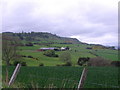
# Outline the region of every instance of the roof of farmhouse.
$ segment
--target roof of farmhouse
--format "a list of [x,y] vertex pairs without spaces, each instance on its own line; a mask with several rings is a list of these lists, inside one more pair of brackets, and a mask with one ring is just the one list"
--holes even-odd
[[42,49],[56,49],[53,47],[49,47],[51,48],[39,48]]

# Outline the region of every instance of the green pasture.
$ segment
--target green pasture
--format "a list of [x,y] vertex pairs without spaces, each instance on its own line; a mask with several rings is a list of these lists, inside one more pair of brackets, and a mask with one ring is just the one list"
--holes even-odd
[[[51,88],[49,87],[54,88],[76,88],[79,82],[80,77],[82,72],[83,67],[79,68],[80,67],[21,67],[21,69],[14,84],[10,87],[19,88],[35,88],[33,87],[38,88]],[[12,66],[10,66],[9,69],[9,79],[12,74],[13,70],[16,68]],[[5,67],[1,68],[3,69],[2,75],[3,75],[3,83],[4,81],[5,79]],[[4,84],[4,82],[3,84],[3,87],[7,87]]]
[[[22,67],[21,67],[20,71],[16,79],[14,84],[10,87],[19,88],[77,88],[80,78],[83,68],[83,67],[50,67],[34,67],[24,66]],[[119,87],[118,82],[118,68],[114,67],[87,67],[88,69],[87,77],[84,84],[84,88],[117,88]],[[3,87],[8,87],[4,84],[5,78],[5,66],[3,66],[2,71],[3,71],[2,73],[3,79],[2,77],[3,83]],[[10,78],[15,68],[14,66],[10,66],[9,69],[9,78]]]
[[[34,58],[38,58],[38,60],[37,60],[30,58],[24,58],[21,60],[26,62],[28,66],[37,66],[41,63],[42,63],[46,66],[56,66],[58,64],[62,64],[65,62],[60,61],[58,56],[57,58],[54,57],[48,57],[42,54],[45,52],[42,52],[36,50],[42,47],[68,47],[66,46],[70,47],[70,50],[66,52],[70,52],[71,55],[72,65],[75,66],[77,65],[78,58],[81,57],[88,57],[92,58],[97,56],[94,56],[96,55],[89,53],[92,52],[96,54],[101,57],[106,58],[104,59],[114,60],[118,60],[118,52],[117,50],[103,49],[98,49],[97,51],[92,49],[86,49],[87,47],[91,47],[90,45],[78,44],[51,44],[47,45],[39,45],[29,46],[25,46],[19,47],[20,51],[21,49],[20,54],[28,56],[33,56]],[[59,55],[67,51],[56,51],[55,53]]]
[[[20,52],[21,55],[32,56],[35,58],[38,58],[38,60],[35,60],[31,58],[25,58],[27,57],[23,58],[22,62],[23,61],[27,62],[27,65],[30,66],[37,66],[41,63],[42,63],[46,66],[56,66],[58,64],[63,64],[64,62],[59,60],[59,57],[55,58],[56,57],[48,57],[44,55],[43,56],[44,50],[43,52],[39,51],[36,50],[42,47],[48,47],[48,46],[43,45],[39,46],[41,45],[35,45],[33,46],[26,46],[20,47],[21,51]],[[83,45],[81,46],[78,44],[51,44],[49,47],[64,47],[68,46],[72,49],[68,51],[56,51],[55,53],[59,55],[63,53],[64,52],[70,52],[71,56],[71,60],[74,67],[75,66],[77,65],[78,58],[81,57],[96,57],[88,52],[90,51],[85,48],[88,47]]]
[[118,80],[119,76],[119,70],[118,72],[119,68],[113,67],[88,67],[88,71],[86,80],[84,86],[86,88],[119,88]]
[[99,56],[100,56],[106,59],[115,61],[119,60],[118,57],[118,51],[116,50],[105,49],[103,50],[102,50],[92,51]]
[[[95,49],[86,49],[87,47],[91,47],[90,45],[80,44],[51,44],[47,45],[41,45],[27,46],[23,46],[19,47],[20,51],[18,52],[22,55],[29,56],[31,56],[38,59],[39,60],[32,59],[34,58],[29,58],[25,57],[21,59],[21,61],[25,61],[27,64],[27,66],[37,66],[42,63],[46,66],[56,66],[58,64],[64,64],[64,62],[60,60],[59,61],[59,57],[48,57],[44,55],[43,56],[44,50],[43,52],[41,51],[37,51],[39,48],[44,47],[68,47],[66,46],[70,47],[70,50],[66,51],[55,51],[55,53],[59,55],[63,53],[64,52],[70,52],[71,56],[72,66],[77,66],[77,62],[79,57],[88,57],[92,58],[97,56],[93,55],[95,54],[99,56],[112,61],[118,60],[118,52],[117,50],[103,49],[93,50]],[[3,63],[2,63],[3,65],[5,64]],[[92,53],[90,53],[91,51]],[[92,54],[93,52],[94,54]]]

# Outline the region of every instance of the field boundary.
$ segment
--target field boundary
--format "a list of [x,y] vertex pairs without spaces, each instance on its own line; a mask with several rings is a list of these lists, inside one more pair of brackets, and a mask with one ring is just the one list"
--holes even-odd
[[78,90],[79,90],[79,88],[83,88],[83,85],[87,75],[87,69],[85,67],[82,72],[82,74],[78,85]]
[[15,80],[19,71],[21,67],[21,64],[18,63],[13,73],[9,82],[9,86],[13,83],[14,83]]

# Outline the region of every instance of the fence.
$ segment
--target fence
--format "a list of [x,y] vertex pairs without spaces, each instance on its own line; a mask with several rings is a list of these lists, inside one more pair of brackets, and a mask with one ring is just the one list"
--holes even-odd
[[9,86],[14,83],[14,81],[16,78],[21,66],[21,64],[17,64],[17,65],[15,69],[11,78],[9,82]]

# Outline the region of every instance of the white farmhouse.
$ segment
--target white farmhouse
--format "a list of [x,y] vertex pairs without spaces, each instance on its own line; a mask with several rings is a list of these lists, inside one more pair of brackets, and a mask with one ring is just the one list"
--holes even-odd
[[63,51],[67,49],[65,47],[61,47],[62,52]]

